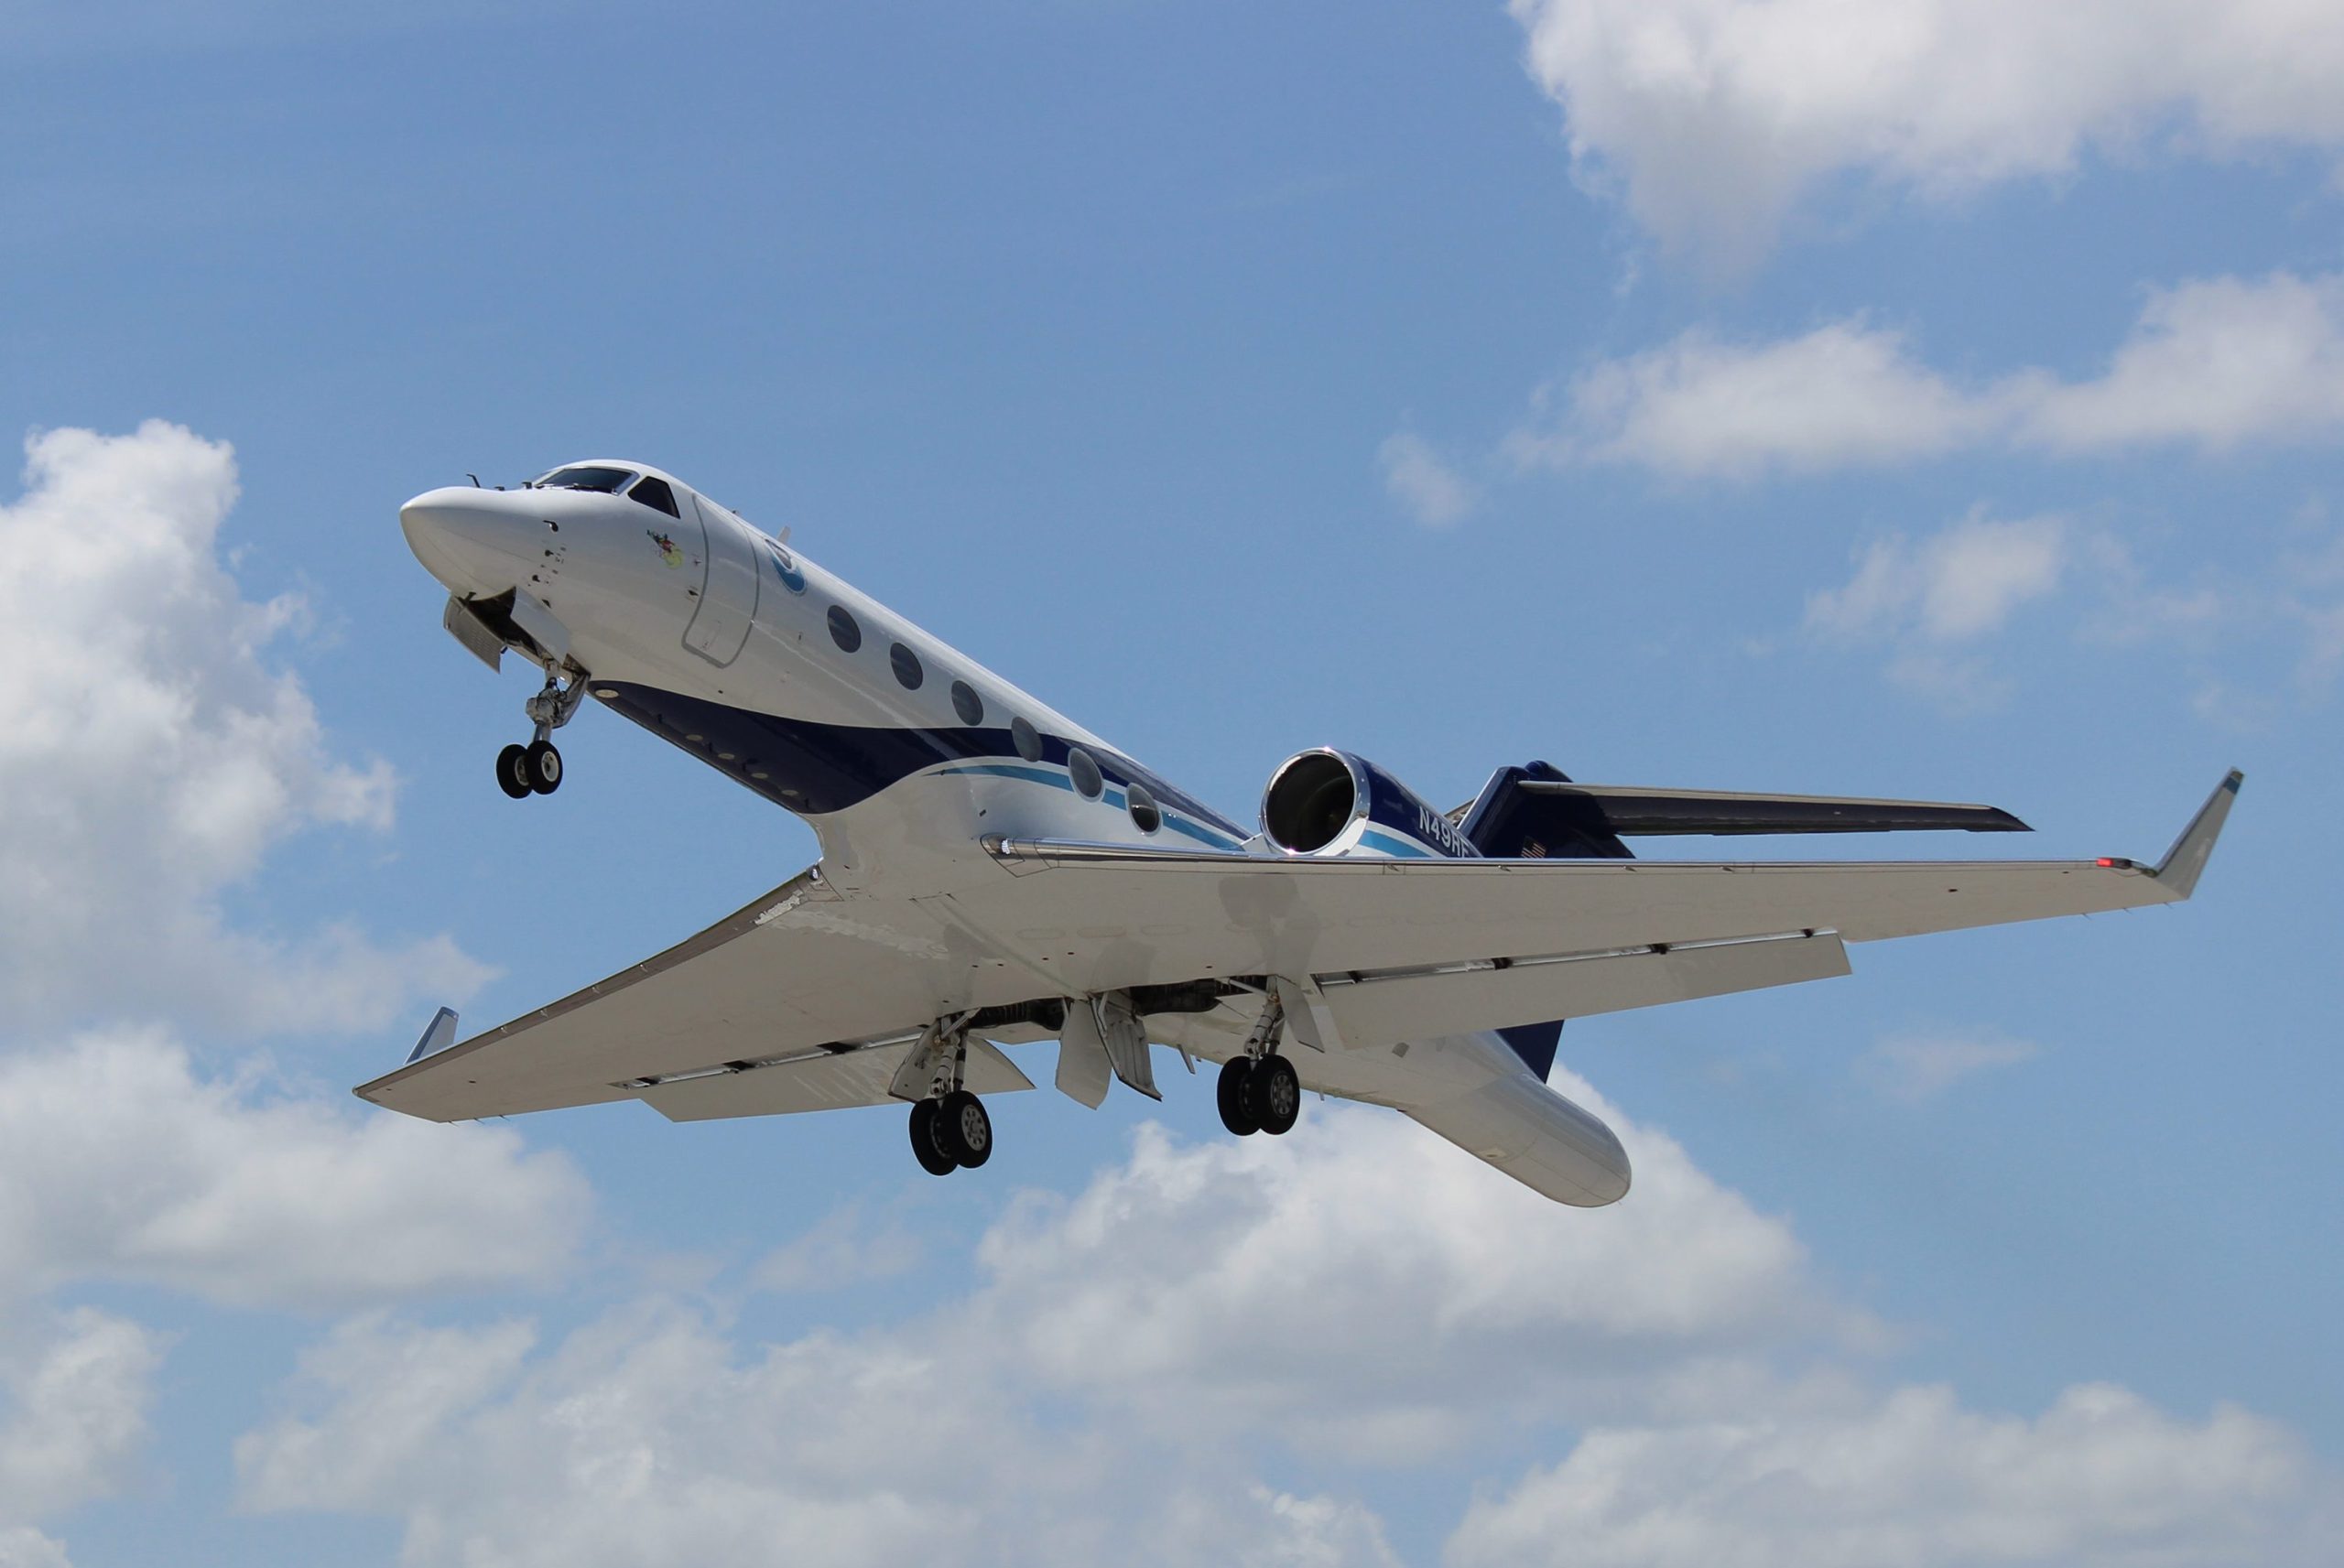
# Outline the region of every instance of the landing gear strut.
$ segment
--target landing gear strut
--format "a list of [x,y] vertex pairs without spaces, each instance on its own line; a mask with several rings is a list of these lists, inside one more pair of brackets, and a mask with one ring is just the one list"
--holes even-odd
[[562,775],[562,758],[549,739],[551,731],[567,724],[582,703],[587,689],[584,672],[570,667],[566,683],[549,667],[544,687],[525,704],[525,712],[534,725],[534,740],[526,745],[517,743],[504,747],[496,761],[498,784],[507,795],[519,800],[532,794],[549,795],[559,787]]
[[1226,1130],[1241,1137],[1260,1131],[1275,1136],[1288,1132],[1298,1121],[1302,1092],[1297,1075],[1291,1062],[1275,1049],[1283,1029],[1283,1012],[1275,996],[1249,1037],[1244,1051],[1223,1065],[1216,1085],[1216,1104]]
[[941,1176],[958,1169],[976,1169],[987,1162],[993,1149],[990,1118],[980,1098],[961,1086],[966,1056],[966,1015],[930,1025],[900,1067],[889,1088],[896,1098],[913,1099],[908,1131],[915,1157],[927,1172]]

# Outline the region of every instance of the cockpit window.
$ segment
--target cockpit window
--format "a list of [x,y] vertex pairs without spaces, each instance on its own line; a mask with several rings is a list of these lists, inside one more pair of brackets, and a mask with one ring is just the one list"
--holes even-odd
[[632,470],[594,466],[580,466],[557,470],[536,481],[538,488],[565,488],[614,494],[637,477]]
[[658,510],[672,517],[680,517],[677,501],[671,488],[667,481],[655,476],[646,476],[627,492],[629,498]]

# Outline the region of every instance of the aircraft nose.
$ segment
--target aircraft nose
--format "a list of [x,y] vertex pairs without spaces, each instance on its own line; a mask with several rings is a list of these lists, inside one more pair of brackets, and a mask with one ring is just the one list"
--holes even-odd
[[427,569],[454,593],[472,595],[498,593],[518,581],[519,551],[530,542],[524,522],[491,497],[498,493],[461,487],[444,487],[418,495],[400,507],[400,524],[411,551]]

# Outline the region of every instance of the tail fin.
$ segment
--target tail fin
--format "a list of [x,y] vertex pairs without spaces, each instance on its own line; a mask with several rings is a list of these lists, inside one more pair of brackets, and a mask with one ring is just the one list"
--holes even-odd
[[1496,859],[1626,859],[1633,856],[1607,820],[1601,805],[1587,797],[1548,795],[1522,787],[1530,784],[1568,784],[1568,776],[1542,760],[1521,766],[1506,766],[1494,773],[1464,816],[1460,830],[1485,857]]
[[[1601,806],[1569,798],[1537,795],[1520,788],[1525,782],[1568,783],[1568,777],[1547,762],[1535,761],[1525,766],[1501,768],[1466,813],[1460,831],[1486,858],[1633,859],[1631,851],[1606,823]],[[1502,1028],[1498,1033],[1535,1076],[1543,1081],[1552,1069],[1564,1021]]]

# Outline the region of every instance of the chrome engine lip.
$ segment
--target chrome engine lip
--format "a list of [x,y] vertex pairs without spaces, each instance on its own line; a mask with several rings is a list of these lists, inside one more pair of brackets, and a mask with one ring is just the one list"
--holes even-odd
[[[1341,853],[1350,843],[1355,842],[1373,808],[1371,786],[1364,764],[1356,755],[1329,745],[1306,749],[1286,759],[1273,773],[1263,793],[1256,816],[1264,840],[1285,857],[1306,858]],[[1285,843],[1270,827],[1269,803],[1289,773],[1297,766],[1316,758],[1330,758],[1340,762],[1347,773],[1352,790],[1351,812],[1342,826],[1318,846],[1300,849]]]

